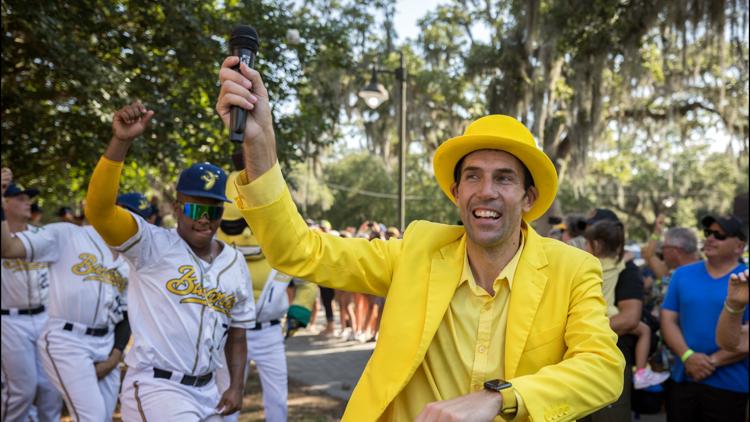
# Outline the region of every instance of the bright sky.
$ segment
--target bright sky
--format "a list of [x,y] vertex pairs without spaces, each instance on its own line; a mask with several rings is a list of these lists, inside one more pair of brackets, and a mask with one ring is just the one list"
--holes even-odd
[[416,39],[420,29],[417,25],[417,21],[429,11],[434,10],[443,1],[439,0],[422,0],[418,1],[412,0],[398,0],[396,5],[395,28],[399,36],[400,41],[406,38]]
[[[446,2],[445,0],[397,0],[395,21],[394,24],[399,37],[399,41],[409,38],[416,41],[419,31],[417,21],[430,11],[435,10],[437,6]],[[489,39],[489,33],[486,28],[475,24],[472,28],[472,32],[476,39]]]

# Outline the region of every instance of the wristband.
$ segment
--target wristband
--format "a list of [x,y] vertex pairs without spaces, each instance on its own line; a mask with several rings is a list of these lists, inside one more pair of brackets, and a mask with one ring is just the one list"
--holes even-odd
[[735,315],[743,313],[745,310],[746,306],[743,306],[743,307],[739,309],[735,309],[729,306],[725,299],[724,304],[724,309],[730,314],[731,314]]
[[650,239],[656,241],[657,241],[661,240],[661,236],[655,233],[653,233],[650,235]]
[[692,349],[687,349],[689,350],[685,351],[680,358],[683,363],[685,363],[687,359],[695,353]]

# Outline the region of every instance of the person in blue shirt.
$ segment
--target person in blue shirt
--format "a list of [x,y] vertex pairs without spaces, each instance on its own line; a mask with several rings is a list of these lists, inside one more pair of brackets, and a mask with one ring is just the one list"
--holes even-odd
[[[708,215],[701,220],[705,237],[704,250],[705,260],[678,268],[673,274],[661,312],[661,329],[665,342],[678,358],[672,368],[672,383],[667,392],[667,421],[744,421],[748,397],[748,353],[724,351],[716,343],[716,328],[727,294],[728,281],[731,275],[744,271],[748,267],[739,261],[744,249],[747,235],[741,222],[736,217]],[[743,321],[748,321],[748,311],[744,310]]]

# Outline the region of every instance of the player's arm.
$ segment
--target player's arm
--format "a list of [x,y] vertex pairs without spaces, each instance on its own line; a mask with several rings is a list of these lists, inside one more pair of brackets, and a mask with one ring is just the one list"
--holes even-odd
[[114,345],[108,358],[104,361],[95,363],[95,368],[98,379],[102,379],[113,370],[115,369],[122,360],[124,354],[124,350],[131,336],[131,331],[126,310],[123,314],[123,319],[115,325],[114,332]]
[[12,181],[12,171],[8,168],[4,167],[0,172],[0,184],[2,199],[2,215],[0,247],[1,249],[2,258],[9,259],[18,259],[26,257],[26,250],[23,242],[19,239],[12,236],[4,215],[5,201],[4,195],[7,188]]
[[241,409],[244,386],[244,373],[247,356],[246,329],[241,327],[230,327],[225,347],[225,354],[230,380],[230,384],[227,390],[223,394],[216,409],[223,415],[228,415],[238,411]]
[[114,114],[112,126],[113,134],[105,153],[97,165],[91,178],[87,192],[85,214],[91,224],[108,244],[114,246],[119,246],[137,233],[137,223],[131,214],[122,208],[116,206],[116,199],[123,162],[133,140],[143,132],[154,112],[146,109],[139,101],[124,107]]

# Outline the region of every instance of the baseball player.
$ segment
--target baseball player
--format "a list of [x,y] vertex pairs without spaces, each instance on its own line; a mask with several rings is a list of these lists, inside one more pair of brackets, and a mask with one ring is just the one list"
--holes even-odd
[[[247,268],[239,251],[213,238],[224,210],[226,174],[219,168],[209,163],[196,164],[181,172],[177,185],[177,229],[169,230],[149,224],[138,215],[115,205],[115,197],[125,156],[133,139],[142,133],[153,114],[138,102],[116,111],[113,120],[113,136],[90,181],[86,202],[87,217],[104,239],[125,256],[131,266],[128,304],[134,342],[126,358],[128,369],[120,395],[122,419],[126,421],[190,421],[221,420],[221,414],[233,413],[241,408],[246,356],[245,330],[256,324]],[[230,386],[220,398],[213,373],[225,358],[230,376]]]
[[92,227],[60,222],[37,229],[22,231],[11,237],[7,223],[2,223],[2,258],[23,259],[36,263],[49,263],[49,316],[37,341],[37,349],[47,376],[62,396],[74,421],[95,421],[110,420],[115,407],[119,385],[119,371],[113,370],[117,365],[129,335],[123,307],[128,271],[125,261],[114,255]]
[[[34,411],[40,421],[59,421],[62,404],[60,395],[45,374],[36,347],[36,342],[47,319],[46,305],[48,301],[49,277],[47,264],[19,259],[2,259],[1,309],[2,333],[1,339],[2,351],[0,356],[2,381],[2,393],[0,399],[0,420],[6,421],[27,420]],[[28,230],[35,232],[40,229],[29,225],[31,199],[39,193],[37,189],[22,189],[10,182],[11,175],[9,170],[3,169],[4,208],[7,212],[7,223],[11,233],[22,232]],[[32,407],[37,396],[36,409]]]
[[[289,334],[297,328],[305,327],[310,319],[311,309],[318,293],[315,284],[296,281],[294,301],[290,307],[286,291],[292,277],[275,270],[268,264],[253,234],[237,208],[232,204],[226,204],[217,238],[237,248],[243,255],[252,279],[252,289],[256,312],[256,324],[247,331],[248,369],[250,360],[255,361],[260,376],[266,422],[287,421],[287,404],[288,388],[286,359],[284,341],[280,322],[286,314]],[[230,174],[225,193],[230,199],[237,196],[234,180],[240,171]],[[228,387],[228,379],[226,371],[218,371],[217,381],[220,392]],[[226,421],[237,420],[238,413],[225,418]]]

